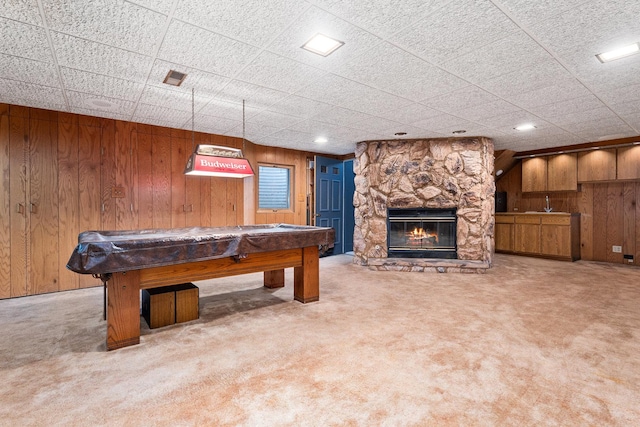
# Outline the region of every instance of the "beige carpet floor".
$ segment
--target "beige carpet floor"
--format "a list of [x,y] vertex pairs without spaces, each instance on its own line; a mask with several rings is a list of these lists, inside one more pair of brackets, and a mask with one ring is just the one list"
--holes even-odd
[[570,263],[497,254],[494,267],[485,275],[377,272],[352,264],[348,254],[321,259],[321,300],[307,305],[292,301],[292,271],[287,271],[287,287],[276,290],[263,289],[261,273],[199,282],[201,318],[192,322],[151,330],[142,319],[141,345],[105,352],[105,323],[102,319],[102,287],[0,301],[0,426],[78,425],[149,426],[238,426],[640,426],[640,268],[587,262]]

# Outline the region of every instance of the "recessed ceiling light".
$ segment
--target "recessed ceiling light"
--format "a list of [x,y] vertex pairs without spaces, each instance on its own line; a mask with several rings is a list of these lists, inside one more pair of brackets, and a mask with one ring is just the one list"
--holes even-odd
[[331,38],[320,33],[315,35],[301,47],[304,49],[322,56],[327,56],[336,50],[345,43]]
[[164,80],[163,83],[175,86],[180,86],[186,77],[188,75],[174,70],[170,70]]
[[635,43],[627,46],[611,51],[598,54],[596,56],[600,62],[604,63],[618,59],[635,54],[640,52],[640,41]]
[[393,135],[398,136],[404,136],[408,134],[405,132],[397,132]]
[[452,132],[454,134],[462,134],[466,133],[466,130],[457,130]]
[[537,128],[532,124],[524,124],[516,127],[513,129],[520,131],[524,131],[531,130]]
[[328,141],[328,139],[324,137],[319,137],[314,140],[315,143],[327,143]]

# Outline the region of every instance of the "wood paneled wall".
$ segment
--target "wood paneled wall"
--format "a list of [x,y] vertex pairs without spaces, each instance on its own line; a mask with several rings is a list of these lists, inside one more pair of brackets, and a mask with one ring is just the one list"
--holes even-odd
[[[507,191],[507,208],[509,212],[542,211],[545,206],[545,195],[550,197],[550,206],[556,211],[581,213],[581,259],[588,260],[629,264],[623,257],[624,254],[634,255],[634,266],[640,265],[640,181],[624,181],[582,184],[580,192],[522,193],[522,164],[518,164],[496,182],[497,191]],[[611,248],[615,245],[622,246],[622,253],[614,253]]]
[[238,138],[200,133],[195,133],[195,144],[201,143],[243,148],[256,173],[258,163],[263,162],[294,166],[294,209],[286,212],[257,212],[256,178],[235,179],[225,178],[187,177],[182,173],[188,157],[193,150],[192,133],[187,131],[4,104],[0,104],[0,172],[3,184],[0,196],[0,298],[5,298],[100,285],[99,281],[88,276],[75,274],[64,267],[77,241],[78,233],[85,230],[188,227],[193,226],[220,226],[280,222],[306,225],[306,164],[312,153],[256,145]]

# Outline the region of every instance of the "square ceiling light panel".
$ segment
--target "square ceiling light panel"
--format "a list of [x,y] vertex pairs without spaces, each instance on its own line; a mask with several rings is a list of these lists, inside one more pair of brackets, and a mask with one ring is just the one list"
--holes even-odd
[[626,57],[640,52],[640,42],[636,42],[636,43],[614,50],[607,52],[601,53],[596,55],[599,61],[603,63]]
[[339,41],[324,35],[320,33],[318,33],[315,35],[301,47],[304,49],[322,56],[327,56],[342,46],[344,42]]

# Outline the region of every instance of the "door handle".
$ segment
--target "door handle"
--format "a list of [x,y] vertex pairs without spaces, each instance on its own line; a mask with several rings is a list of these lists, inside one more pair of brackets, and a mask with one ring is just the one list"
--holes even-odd
[[322,216],[320,215],[322,214],[316,214],[313,216],[318,217]]
[[20,214],[24,215],[25,211],[25,205],[21,203],[18,203],[16,206],[16,212]]
[[30,213],[37,213],[37,208],[36,204],[32,203],[30,203]]

